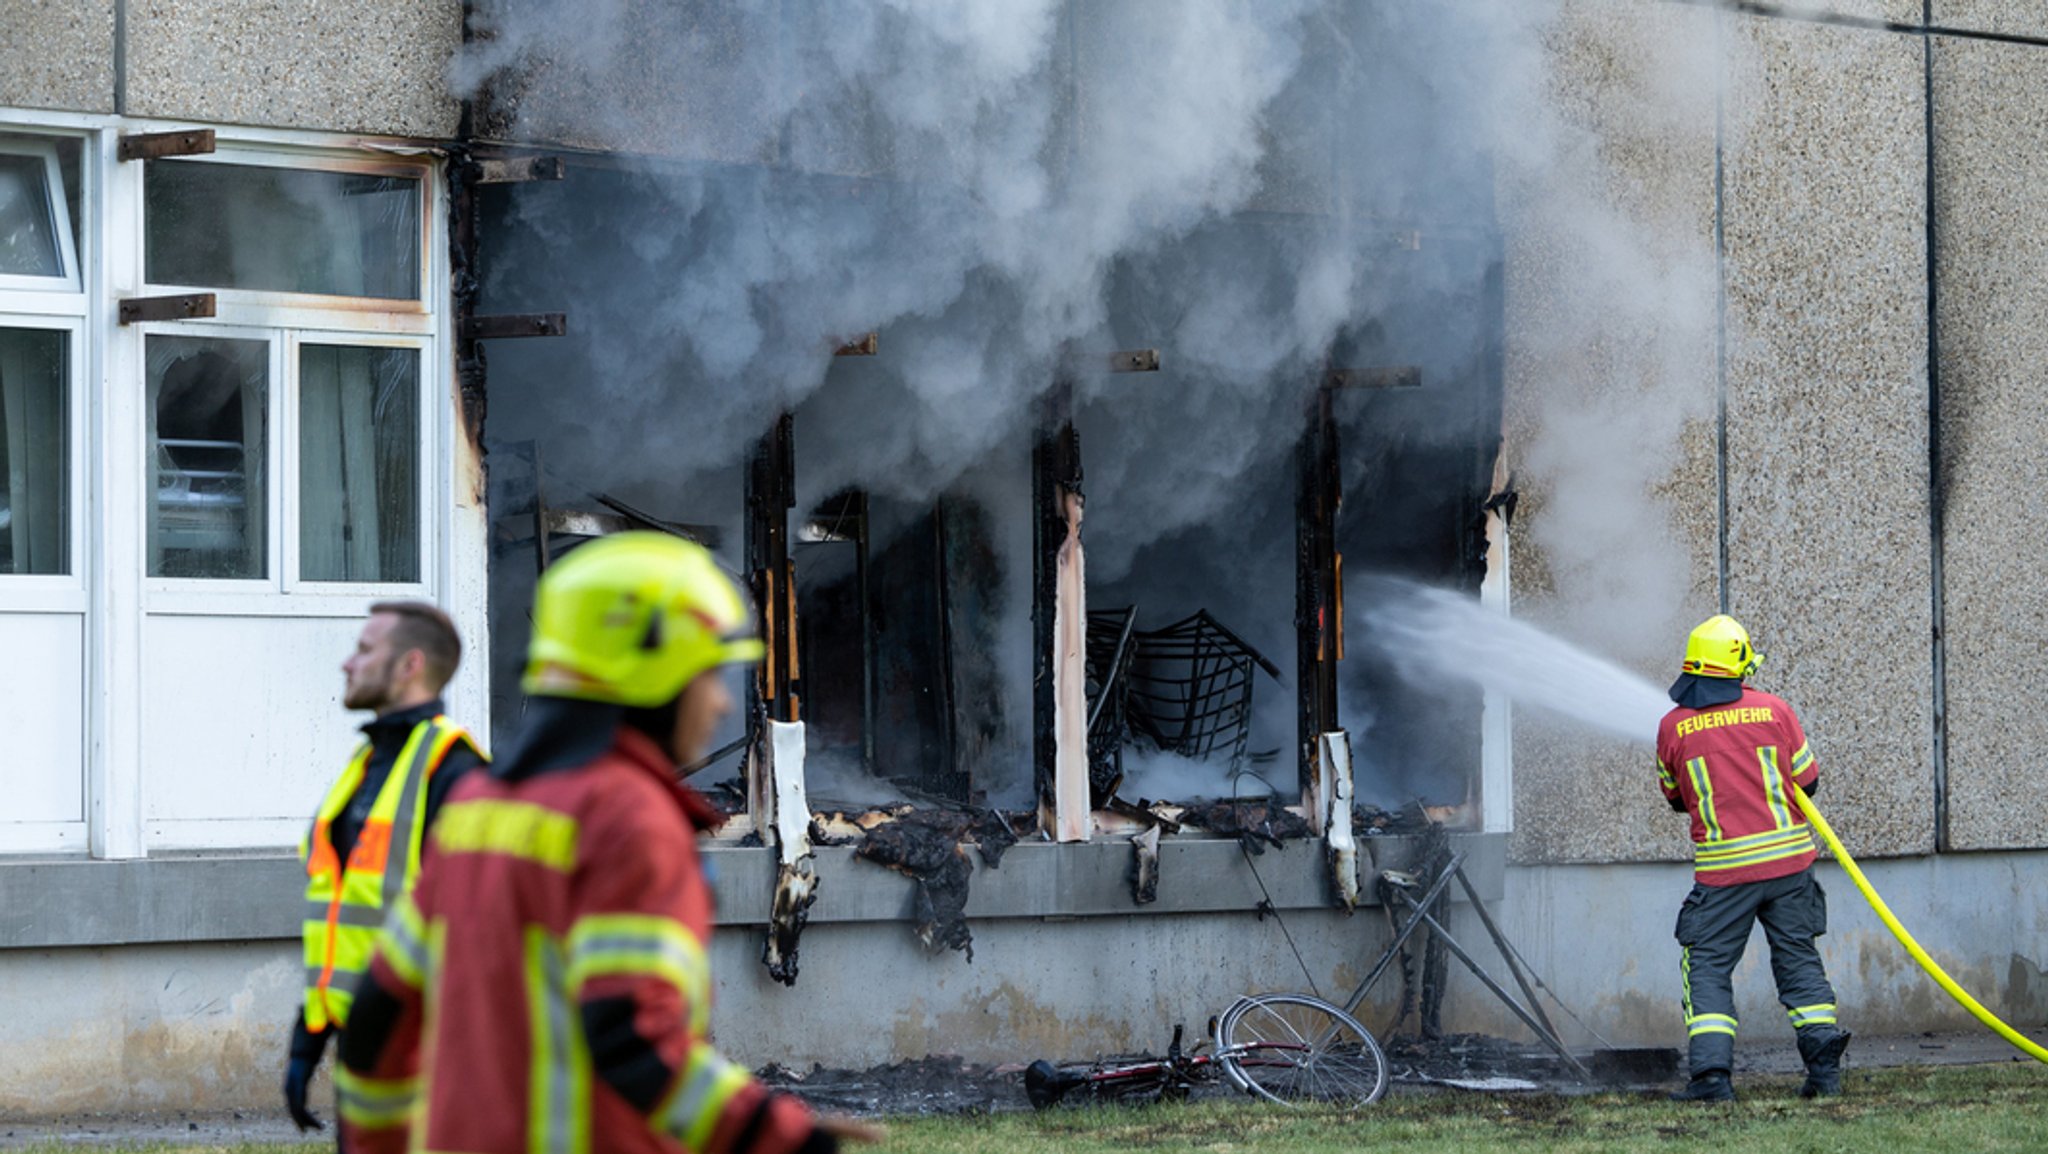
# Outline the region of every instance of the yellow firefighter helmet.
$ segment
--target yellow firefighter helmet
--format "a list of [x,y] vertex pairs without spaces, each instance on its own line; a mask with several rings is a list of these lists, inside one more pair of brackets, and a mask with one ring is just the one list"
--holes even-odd
[[674,700],[695,677],[722,664],[758,660],[765,650],[755,634],[747,599],[705,548],[662,533],[634,531],[604,537],[577,548],[544,571],[535,594],[533,629],[523,687],[529,695],[572,698],[635,707],[657,707]]
[[1710,618],[1695,628],[1688,637],[1682,672],[1699,676],[1740,679],[1748,678],[1762,664],[1762,656],[1755,651],[1747,631],[1737,620],[1724,614]]

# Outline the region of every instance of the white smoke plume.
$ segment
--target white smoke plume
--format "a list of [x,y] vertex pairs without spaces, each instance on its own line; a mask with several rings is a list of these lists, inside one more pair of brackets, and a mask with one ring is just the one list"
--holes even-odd
[[[491,289],[567,300],[593,359],[548,410],[551,425],[589,421],[591,395],[644,412],[657,398],[689,400],[692,437],[655,429],[691,465],[733,460],[762,415],[820,393],[834,340],[879,328],[886,350],[874,365],[840,370],[819,400],[856,393],[844,418],[864,452],[842,480],[937,486],[1027,425],[1068,349],[1092,356],[1128,342],[1163,348],[1185,426],[1212,428],[1209,469],[1160,527],[1198,523],[1222,499],[1219,483],[1292,439],[1273,435],[1301,406],[1278,381],[1304,382],[1340,329],[1373,312],[1377,271],[1398,229],[1491,202],[1491,187],[1467,187],[1455,207],[1433,185],[1487,175],[1470,160],[1490,147],[1488,68],[1457,56],[1497,54],[1500,24],[1527,25],[1523,4],[1448,4],[1425,20],[1390,9],[1313,0],[1066,3],[1050,0],[913,4],[875,0],[797,7],[773,0],[657,5],[614,1],[575,5],[489,0],[476,6],[480,38],[457,64],[459,86],[490,80],[518,95],[506,134],[593,139],[654,155],[626,190],[661,204],[592,226],[617,206],[571,181],[520,197],[514,214],[548,254],[542,267],[494,267]],[[1218,228],[1249,213],[1308,213],[1258,236]],[[639,455],[615,445],[591,463],[621,467]],[[1452,100],[1430,92],[1447,80],[1481,86]],[[812,180],[769,180],[767,173],[826,175]],[[703,161],[768,161],[762,169]]]
[[[566,307],[574,337],[493,357],[491,438],[544,441],[553,470],[684,520],[737,520],[737,510],[680,510],[707,472],[733,467],[778,410],[798,411],[800,500],[808,504],[851,484],[899,499],[929,499],[966,477],[981,500],[1021,521],[1028,506],[1024,469],[993,478],[988,461],[1027,442],[1054,381],[1071,376],[1084,414],[1090,580],[1114,600],[1146,603],[1148,627],[1206,606],[1290,672],[1286,687],[1260,686],[1268,704],[1292,694],[1289,500],[1310,385],[1336,345],[1358,364],[1420,365],[1425,389],[1366,408],[1360,452],[1465,445],[1488,454],[1487,331],[1474,303],[1523,228],[1565,240],[1578,277],[1569,307],[1535,308],[1540,334],[1509,322],[1514,379],[1601,340],[1623,340],[1643,354],[1538,386],[1516,403],[1532,432],[1520,463],[1547,490],[1542,541],[1560,557],[1557,590],[1608,606],[1587,620],[1624,630],[1682,594],[1687,562],[1653,493],[1681,434],[1711,400],[1659,367],[1695,359],[1694,325],[1711,323],[1711,251],[1635,211],[1553,70],[1559,34],[1574,13],[1659,8],[1578,0],[820,0],[583,0],[476,0],[455,88],[483,101],[491,136],[633,153],[616,172],[578,166],[567,181],[504,193],[483,294],[488,311]],[[1159,347],[1165,372],[1114,377],[1089,369],[1111,349]],[[1599,563],[1622,538],[1672,545],[1641,566]],[[880,357],[834,360],[835,342],[878,330]],[[1706,44],[1659,48],[1683,79]],[[1693,95],[1650,87],[1648,117]],[[1388,492],[1379,526],[1398,521],[1402,494]]]

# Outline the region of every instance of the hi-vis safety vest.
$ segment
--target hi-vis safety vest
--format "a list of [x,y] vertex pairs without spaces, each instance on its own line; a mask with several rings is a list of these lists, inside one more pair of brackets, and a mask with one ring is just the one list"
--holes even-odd
[[[416,724],[391,768],[344,865],[333,848],[331,827],[364,779],[372,747],[365,742],[330,789],[318,811],[312,832],[300,850],[308,874],[302,930],[305,977],[304,1015],[307,1028],[315,1033],[346,1025],[355,982],[368,965],[387,912],[411,886],[418,873],[429,779],[459,741],[482,755],[470,734],[443,715]],[[393,861],[394,842],[401,855]]]

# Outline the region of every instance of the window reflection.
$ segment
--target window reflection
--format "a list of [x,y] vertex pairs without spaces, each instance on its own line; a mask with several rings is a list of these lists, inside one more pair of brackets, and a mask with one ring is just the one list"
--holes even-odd
[[177,160],[150,160],[145,177],[145,256],[147,281],[157,284],[411,300],[420,298],[421,184],[418,178]]
[[60,331],[0,328],[0,574],[68,574],[69,510],[68,334]]
[[300,352],[300,572],[309,581],[413,582],[419,580],[419,357],[416,350],[305,345]]
[[0,276],[62,277],[66,275],[51,192],[55,161],[40,154],[7,152],[5,142],[0,142]]
[[151,470],[154,496],[149,515],[150,571],[152,576],[251,580],[267,576],[266,428],[269,393],[267,342],[261,341],[153,335],[147,343]]

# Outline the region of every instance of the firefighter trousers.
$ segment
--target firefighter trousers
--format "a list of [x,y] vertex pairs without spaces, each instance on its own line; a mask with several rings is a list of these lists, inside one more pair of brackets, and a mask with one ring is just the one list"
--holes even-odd
[[1720,887],[1695,885],[1679,910],[1675,934],[1682,948],[1683,1008],[1688,1035],[1690,1073],[1696,1077],[1710,1071],[1731,1071],[1737,1020],[1730,976],[1745,952],[1754,924],[1763,925],[1778,996],[1796,1030],[1802,1057],[1809,1057],[1838,1033],[1835,993],[1813,942],[1826,931],[1826,897],[1811,868],[1787,877]]

